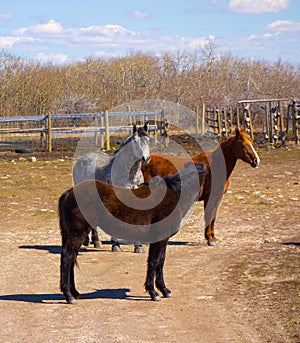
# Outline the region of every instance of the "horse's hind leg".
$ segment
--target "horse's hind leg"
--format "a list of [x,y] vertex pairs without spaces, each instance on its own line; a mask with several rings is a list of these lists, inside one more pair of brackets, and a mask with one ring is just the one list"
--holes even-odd
[[80,296],[80,294],[77,290],[75,286],[75,280],[74,269],[75,263],[74,261],[71,265],[70,270],[70,291],[72,295],[73,295],[75,299],[78,299]]
[[164,297],[171,297],[171,292],[166,286],[164,281],[163,270],[165,259],[166,253],[166,249],[168,240],[162,242],[161,251],[158,266],[157,265],[156,278],[155,283],[157,288],[160,290]]
[[217,239],[215,236],[214,231],[214,227],[215,219],[217,211],[220,201],[218,201],[212,202],[208,207],[207,201],[204,202],[205,220],[205,239],[207,240],[207,244],[210,246],[215,246],[217,243]]
[[63,245],[61,255],[61,290],[65,296],[68,303],[75,304],[75,299],[79,298],[80,293],[76,290],[75,283],[74,267],[76,262],[78,253],[82,242],[86,237],[90,231],[83,232],[83,237],[79,236],[70,238],[70,242]]
[[[160,265],[162,260],[161,257],[162,256],[166,246],[168,240],[164,240],[166,241],[162,241],[150,244],[149,248],[148,261],[147,277],[146,278],[145,287],[146,291],[148,291],[153,301],[158,301],[160,300],[160,296],[158,294],[155,290],[154,285],[154,278],[155,278],[160,267],[158,266]],[[160,277],[157,284],[163,288],[159,290],[161,290],[164,295],[163,290],[167,290],[164,285],[163,278]],[[162,268],[163,266],[163,262],[161,266]]]
[[[71,291],[71,288],[75,288],[74,281],[74,254],[69,252],[67,246],[63,246],[62,248],[61,257],[61,275],[60,282],[61,290],[65,296],[68,303],[74,303],[75,301],[74,297]],[[72,281],[73,285],[70,285]]]

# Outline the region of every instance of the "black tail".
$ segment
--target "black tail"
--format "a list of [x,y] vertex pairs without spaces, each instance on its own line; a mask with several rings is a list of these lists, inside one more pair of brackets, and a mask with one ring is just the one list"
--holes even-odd
[[70,221],[68,220],[69,218],[67,211],[66,200],[69,194],[69,191],[67,191],[63,193],[59,199],[58,205],[59,221],[60,228],[62,239],[62,246],[63,246],[68,242],[70,233],[69,231],[69,227]]
[[67,191],[63,193],[59,199],[58,208],[59,222],[62,240],[61,261],[60,285],[62,292],[64,289],[66,280],[64,279],[66,271],[65,269],[65,265],[69,258],[73,259],[74,264],[78,267],[77,256],[77,252],[72,249],[71,237],[72,233],[71,234],[72,224],[72,201],[68,201],[68,197],[71,197],[71,190],[67,190]]

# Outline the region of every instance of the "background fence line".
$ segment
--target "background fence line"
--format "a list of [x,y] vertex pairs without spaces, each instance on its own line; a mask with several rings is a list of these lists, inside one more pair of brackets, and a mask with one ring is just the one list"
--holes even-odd
[[[115,133],[131,132],[133,123],[141,125],[148,121],[150,131],[154,132],[154,138],[156,143],[158,132],[162,132],[165,122],[173,123],[173,121],[163,109],[154,111],[136,111],[112,112],[63,114],[55,114],[24,116],[0,117],[0,150],[5,150],[33,148],[51,152],[54,149],[67,149],[75,147],[81,135],[90,135],[94,143],[101,148],[111,149],[110,134]],[[220,139],[226,139],[233,133],[235,127],[243,127],[253,139],[259,132],[262,141],[273,145],[280,141],[284,142],[286,137],[294,139],[296,144],[300,139],[300,100],[292,99],[259,99],[257,100],[240,100],[236,108],[207,108],[203,102],[201,111],[196,106],[193,118],[189,118],[192,133],[211,136]],[[259,115],[261,115],[260,124],[257,124]],[[253,121],[256,122],[255,127]]]
[[149,122],[148,129],[154,132],[155,138],[158,131],[163,130],[163,123],[164,111],[147,111],[125,112],[107,112],[95,113],[63,114],[53,114],[29,116],[22,116],[0,117],[0,150],[17,149],[28,148],[26,147],[41,149],[52,152],[55,141],[64,137],[65,143],[73,141],[77,142],[81,135],[93,135],[95,143],[108,150],[111,148],[110,141],[110,134],[117,132],[121,133],[132,131],[133,123],[143,124]]

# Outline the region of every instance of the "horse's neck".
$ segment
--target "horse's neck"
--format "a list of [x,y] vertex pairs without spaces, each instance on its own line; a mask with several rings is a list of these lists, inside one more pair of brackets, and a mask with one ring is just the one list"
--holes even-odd
[[142,184],[144,181],[143,172],[142,174],[141,167],[141,161],[139,160],[135,162],[130,170],[129,175],[129,180],[130,186],[131,188],[135,188]]
[[[131,188],[135,188],[144,182],[143,175],[141,171],[141,160],[134,161],[133,156],[129,156],[121,153],[116,155],[110,162],[108,168],[110,180],[107,182],[113,183],[120,186]],[[115,175],[112,177],[112,173]],[[110,179],[114,178],[114,180]]]
[[234,154],[233,149],[233,138],[230,139],[222,142],[221,142],[220,146],[216,149],[221,149],[222,152],[224,157],[226,167],[227,179],[229,178],[237,162],[237,159]]

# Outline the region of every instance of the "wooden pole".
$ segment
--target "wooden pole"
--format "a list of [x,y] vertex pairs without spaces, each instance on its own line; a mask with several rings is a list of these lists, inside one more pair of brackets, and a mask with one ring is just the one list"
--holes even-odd
[[273,143],[273,118],[272,107],[272,103],[273,102],[269,101],[269,142],[272,143]]
[[52,152],[52,116],[50,112],[48,115],[48,128],[47,126],[48,132],[47,136],[48,140],[47,144],[48,146],[48,151],[51,152]]
[[299,112],[297,106],[297,101],[295,100],[293,100],[293,123],[294,130],[295,144],[298,144],[299,140],[300,120],[300,117]]
[[199,113],[198,106],[195,107],[196,121],[196,135],[200,134],[199,133]]
[[105,111],[105,132],[106,146],[106,150],[110,150],[111,148],[110,144],[109,127],[109,120],[108,111]]
[[282,102],[280,101],[278,101],[279,110],[280,118],[279,117],[280,121],[280,134],[283,135],[283,133],[285,130],[284,116]]
[[252,122],[252,117],[251,112],[250,105],[249,103],[248,109],[249,123],[250,135],[252,140],[254,140],[254,136]]
[[202,106],[202,118],[201,133],[203,137],[205,133],[205,124],[206,108],[205,103],[203,103]]
[[[104,140],[104,136],[105,136],[103,132],[104,131],[101,130],[100,135],[100,148],[103,148],[105,144],[103,143],[105,143]],[[104,118],[102,115],[100,118],[100,125],[101,129],[103,128],[104,128]]]
[[215,113],[216,113],[218,126],[219,137],[222,139],[222,128],[221,115],[220,111],[217,107],[217,109],[214,109]]
[[225,135],[226,139],[228,138],[228,130],[227,115],[227,109],[224,107],[223,111],[224,119]]
[[232,134],[233,130],[232,131],[233,127],[233,110],[231,106],[230,108],[230,136]]
[[157,117],[155,113],[154,118],[154,122],[156,126],[156,129],[154,131],[154,146],[158,145],[157,144],[158,139],[157,137],[157,133],[158,129],[157,131],[158,124]]
[[266,118],[265,116],[266,122],[265,120],[266,129],[266,133],[268,141],[269,143],[270,141],[269,133],[270,135],[269,126],[269,105],[267,102],[266,106],[266,110],[265,108],[266,114]]
[[237,110],[237,128],[240,129],[240,108],[238,105]]

